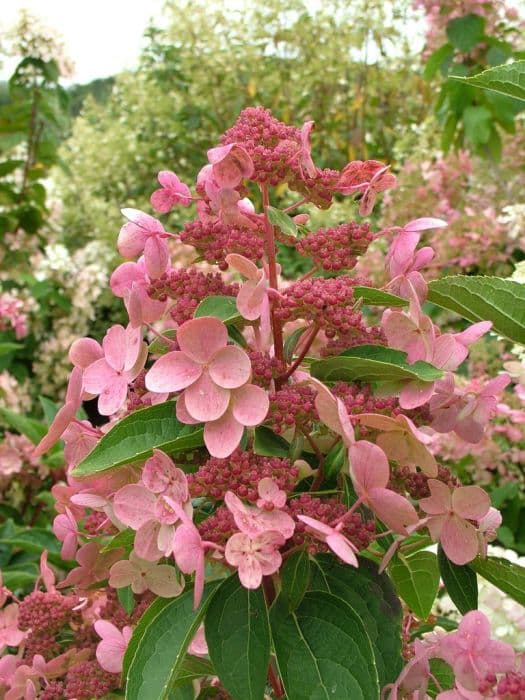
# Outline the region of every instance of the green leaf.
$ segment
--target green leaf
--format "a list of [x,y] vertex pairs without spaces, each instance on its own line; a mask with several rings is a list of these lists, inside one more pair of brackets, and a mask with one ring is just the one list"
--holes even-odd
[[380,575],[376,565],[370,561],[360,560],[359,569],[343,565],[332,555],[325,554],[315,557],[312,568],[311,589],[325,590],[342,599],[352,607],[361,619],[370,638],[377,667],[380,686],[394,682],[401,671],[403,665],[401,636],[402,616],[402,607],[387,574]]
[[123,548],[127,556],[133,548],[135,533],[131,528],[126,528],[115,535],[111,539],[101,550],[101,553],[106,553],[114,549]]
[[116,424],[73,471],[72,475],[76,478],[92,476],[123,465],[143,461],[151,455],[154,447],[169,453],[189,451],[203,444],[202,429],[180,423],[175,416],[175,401],[169,401],[135,411]]
[[431,80],[439,70],[443,72],[444,67],[448,66],[453,56],[453,48],[451,44],[446,43],[433,52],[429,57],[427,61],[423,73],[424,80]]
[[377,700],[380,694],[379,681],[370,639],[361,618],[351,606],[339,597],[326,592],[317,590],[306,593],[299,607],[294,611],[289,611],[286,602],[279,596],[272,607],[270,614],[272,633],[278,667],[288,700],[331,700],[335,698],[350,698],[358,700]]
[[390,382],[411,380],[434,381],[442,377],[442,371],[425,362],[421,361],[409,364],[406,359],[406,353],[381,346],[369,345],[353,347],[338,356],[312,362],[310,374],[324,381],[351,381],[358,380],[370,383],[384,381]]
[[120,603],[128,615],[131,615],[134,609],[135,605],[135,600],[133,592],[130,585],[122,588],[117,589],[117,597]]
[[[174,685],[179,687],[195,679],[201,678],[205,676],[211,676],[216,675],[213,667],[209,660],[202,658],[187,655],[183,662]],[[193,693],[191,696],[192,700],[193,700]]]
[[337,478],[343,467],[347,456],[347,449],[343,442],[339,440],[326,455],[324,461],[323,466],[324,476],[327,481]]
[[225,296],[209,296],[201,301],[194,313],[195,318],[208,316],[218,318],[227,325],[237,323],[243,319],[237,308],[235,297]]
[[476,75],[469,77],[454,77],[455,80],[459,80],[465,84],[476,87],[496,92],[500,94],[520,100],[525,101],[525,60],[515,61],[515,62],[490,68]]
[[280,210],[271,206],[267,206],[265,209],[268,219],[272,225],[277,227],[284,233],[291,236],[296,237],[298,233],[297,225],[295,223],[287,214]]
[[459,276],[444,277],[430,282],[428,300],[437,305],[457,313],[470,321],[493,321],[492,331],[514,342],[525,345],[525,285],[512,280],[494,277],[472,276]]
[[[156,355],[163,355],[170,351],[170,343],[163,341],[160,337],[155,337],[153,341],[149,344],[149,353]],[[163,336],[165,336],[168,340],[172,340],[176,338],[176,329],[168,329],[163,332]]]
[[479,15],[473,14],[469,14],[462,17],[458,17],[448,22],[446,29],[447,36],[451,44],[460,51],[466,53],[472,50],[483,38],[485,25],[485,19]]
[[258,426],[254,432],[254,444],[253,449],[256,454],[263,456],[269,456],[285,458],[288,457],[290,450],[290,444],[282,437],[274,433],[271,429],[264,426]]
[[203,599],[197,611],[193,611],[193,590],[187,590],[175,599],[157,599],[143,615],[134,631],[124,658],[123,667],[123,676],[126,680],[126,700],[169,700],[171,690],[176,684],[178,675],[183,669],[187,649],[201,622],[216,584],[209,584],[205,589]]
[[205,618],[205,633],[210,657],[216,672],[227,691],[237,700],[262,700],[264,695],[270,654],[270,632],[266,604],[262,588],[251,590],[244,588],[240,582],[238,576],[234,575],[223,581],[212,597]]
[[462,566],[456,565],[447,558],[441,546],[438,547],[438,561],[441,577],[448,593],[450,597],[458,609],[463,615],[470,611],[478,608],[478,593],[477,576],[469,565]]
[[24,589],[33,588],[36,579],[39,575],[38,567],[34,564],[31,569],[29,567],[20,568],[14,567],[2,568],[2,572],[3,584],[12,591],[16,592],[17,590]]
[[475,146],[486,144],[489,140],[491,133],[492,114],[487,107],[480,105],[470,105],[463,111],[463,122],[466,138]]
[[354,289],[354,296],[356,299],[361,298],[364,304],[394,307],[402,307],[408,305],[408,300],[385,291],[364,286],[356,286]]
[[285,341],[284,346],[284,358],[287,363],[291,363],[294,355],[295,349],[300,339],[307,329],[306,327],[301,327],[303,328],[298,328],[288,335]]
[[15,430],[19,433],[26,436],[33,444],[37,444],[47,432],[47,427],[36,420],[18,414],[6,408],[0,407],[0,417],[7,425]]
[[488,557],[484,559],[478,557],[470,565],[477,573],[525,607],[525,568],[504,559],[496,557]]
[[422,620],[427,620],[438,591],[440,579],[438,564],[436,555],[430,552],[422,551],[408,557],[400,558],[389,565],[389,573],[399,595],[413,612]]
[[43,411],[45,420],[47,425],[50,425],[59,409],[59,407],[52,401],[48,398],[44,396],[39,396],[39,401]]
[[13,160],[7,160],[0,163],[0,177],[2,177],[13,172],[18,168],[23,166],[25,161],[21,160],[17,160],[11,159]]
[[19,349],[23,347],[22,345],[14,342],[0,342],[0,356],[6,355]]
[[310,560],[308,554],[303,550],[299,550],[287,558],[281,569],[281,595],[288,603],[289,610],[295,610],[301,602],[305,594],[308,587],[310,576]]
[[8,536],[0,538],[0,544],[6,545],[19,548],[26,552],[31,552],[40,554],[43,550],[48,550],[49,561],[60,568],[64,568],[64,562],[61,558],[59,552],[59,544],[57,539],[51,531],[40,528],[32,527],[31,529],[23,530],[17,530],[12,534]]

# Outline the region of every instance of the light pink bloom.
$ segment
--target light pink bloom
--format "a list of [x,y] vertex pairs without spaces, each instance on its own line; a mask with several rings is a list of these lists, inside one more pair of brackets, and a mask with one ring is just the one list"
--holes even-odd
[[249,381],[251,374],[251,365],[249,357],[241,348],[228,344],[228,332],[224,323],[213,317],[203,317],[190,320],[181,325],[177,331],[177,341],[181,350],[169,352],[158,359],[146,376],[146,385],[149,390],[159,392],[184,391],[184,401],[185,409],[194,420],[200,422],[218,420],[226,411],[230,401],[230,390],[243,386]]
[[360,204],[359,210],[360,216],[368,216],[372,210],[378,193],[390,188],[395,187],[397,183],[395,176],[388,172],[389,167],[378,161],[372,160],[367,161],[353,161],[346,165],[342,172],[336,189],[346,196],[358,192],[363,192]]
[[278,509],[274,509],[270,511],[261,509],[257,507],[245,505],[233,492],[229,491],[225,494],[224,502],[232,514],[237,527],[244,533],[252,537],[269,530],[274,530],[280,532],[286,540],[291,537],[295,528],[295,524],[292,518],[286,513]]
[[0,610],[0,653],[8,646],[17,646],[22,642],[26,635],[26,633],[18,629],[18,606],[16,603],[12,603]]
[[251,321],[259,319],[263,313],[269,307],[268,294],[269,282],[266,273],[264,269],[259,269],[253,262],[241,255],[237,254],[228,254],[225,259],[228,265],[245,277],[248,280],[242,284],[236,299],[236,303],[240,314],[246,319]]
[[350,565],[357,567],[358,565],[356,554],[358,550],[353,543],[344,536],[341,531],[344,526],[344,522],[339,523],[336,527],[331,527],[316,519],[302,515],[298,515],[297,518],[307,525],[307,531],[314,535],[318,539],[326,544],[341,560]]
[[168,213],[177,204],[188,207],[192,200],[191,192],[187,185],[180,181],[175,173],[168,171],[160,171],[158,174],[158,180],[162,187],[153,192],[150,198],[150,202],[154,209],[161,213]]
[[502,516],[499,510],[493,507],[490,507],[486,515],[481,518],[478,522],[478,528],[479,550],[481,556],[487,556],[487,550],[488,544],[497,538],[497,529],[502,525]]
[[73,420],[82,403],[83,385],[83,379],[82,370],[78,367],[74,367],[70,376],[64,404],[58,411],[49,428],[47,433],[38,444],[33,451],[33,456],[38,457],[46,452],[57,442]]
[[316,388],[317,392],[315,404],[320,420],[331,430],[342,437],[343,443],[348,447],[356,442],[353,427],[345,407],[341,399],[335,397],[329,389],[321,381],[309,376],[308,381]]
[[111,415],[117,412],[125,403],[127,396],[128,384],[133,381],[143,368],[147,353],[147,347],[142,341],[139,329],[125,328],[119,325],[115,325],[108,330],[103,340],[104,357],[96,361],[85,369],[83,378],[84,386],[87,391],[98,396],[98,410],[103,415]]
[[124,627],[121,631],[109,621],[101,620],[97,620],[94,625],[95,630],[102,640],[97,646],[96,653],[97,660],[102,668],[111,673],[120,673],[122,670],[122,661],[130,639],[132,634],[132,628],[128,626]]
[[209,162],[212,166],[212,171],[213,177],[220,188],[225,188],[232,189],[241,184],[242,180],[251,177],[254,168],[252,160],[247,151],[240,145],[234,143],[228,145],[216,147],[208,150],[207,154]]
[[114,588],[122,588],[130,585],[135,594],[141,594],[148,590],[161,597],[170,598],[178,596],[184,588],[184,579],[178,577],[174,567],[164,564],[158,565],[140,558],[132,550],[128,560],[122,560],[115,563],[110,570],[109,585]]
[[78,367],[83,370],[87,368],[88,366],[104,356],[104,352],[99,342],[92,338],[88,337],[84,337],[78,339],[73,342],[69,350],[68,356],[71,363],[76,367]]
[[62,542],[61,554],[61,558],[65,560],[73,559],[78,548],[78,530],[77,523],[70,509],[66,507],[65,512],[56,516],[53,522],[53,532],[57,538]]
[[231,536],[225,546],[225,558],[228,563],[238,569],[239,578],[244,588],[255,589],[261,585],[263,575],[271,575],[278,570],[282,562],[282,558],[278,548],[284,544],[285,539],[281,533],[276,531],[265,531],[252,538],[245,533],[237,533]]
[[117,491],[113,499],[114,513],[121,522],[130,527],[136,532],[134,544],[135,551],[139,557],[148,561],[156,561],[163,556],[169,556],[173,550],[173,539],[176,524],[180,523],[184,513],[191,515],[192,510],[190,500],[185,503],[174,501],[170,496],[155,494],[139,484],[128,484]]
[[463,565],[473,560],[478,553],[479,547],[478,534],[475,527],[468,521],[481,519],[489,512],[490,504],[490,498],[484,490],[476,486],[463,486],[454,489],[435,479],[429,479],[428,484],[432,496],[420,499],[419,504],[423,511],[429,515],[427,526],[433,540],[440,542],[447,557],[456,564]]
[[455,425],[454,430],[458,435],[468,442],[476,443],[482,439],[485,427],[489,420],[495,415],[498,401],[497,397],[505,388],[510,382],[510,377],[506,374],[502,374],[488,382],[477,396],[473,396],[467,399],[466,404],[458,413]]
[[515,653],[511,646],[503,642],[490,640],[490,623],[483,613],[475,610],[467,613],[460,622],[458,630],[449,634],[443,638],[440,648],[440,656],[451,665],[457,680],[465,689],[475,691],[487,675],[507,672],[513,670],[515,659]]
[[62,588],[72,586],[77,586],[83,589],[88,588],[91,584],[99,582],[107,578],[111,567],[116,561],[122,558],[123,550],[120,548],[103,553],[100,550],[100,545],[95,542],[88,542],[79,549],[76,556],[76,561],[81,565],[69,572],[67,576],[57,587]]
[[378,445],[387,455],[389,459],[397,461],[401,466],[410,466],[414,472],[417,466],[428,476],[437,476],[437,463],[434,457],[426,445],[431,442],[431,438],[416,427],[412,421],[402,414],[395,417],[384,416],[380,414],[365,414],[357,415],[357,422],[381,432],[376,441]]
[[143,324],[150,324],[162,318],[167,306],[167,301],[161,301],[151,298],[148,291],[151,281],[147,273],[144,257],[140,257],[137,262],[125,262],[118,266],[111,275],[110,286],[114,295],[123,299],[133,327]]
[[167,234],[162,224],[154,217],[135,209],[127,208],[122,210],[123,215],[130,221],[120,229],[117,245],[120,254],[126,258],[134,258],[144,253],[145,263],[148,274],[153,280],[159,278],[167,268],[169,261],[169,250],[166,240]]
[[435,334],[434,325],[429,317],[422,313],[420,303],[416,294],[411,295],[408,311],[395,311],[388,309],[384,311],[381,322],[382,329],[386,336],[389,347],[406,352],[408,362],[413,363],[419,360],[427,360],[432,356],[435,340]]
[[142,481],[148,490],[156,494],[164,494],[181,503],[186,502],[189,498],[188,484],[186,475],[180,468],[176,467],[174,463],[168,455],[162,451],[157,449],[153,449],[153,456],[146,461],[142,472]]
[[285,506],[287,498],[285,491],[281,490],[273,480],[272,478],[267,477],[260,480],[258,484],[258,492],[259,498],[256,503],[257,507],[269,511],[273,510],[275,508],[282,508]]
[[350,466],[350,473],[357,495],[376,515],[383,522],[391,529],[401,534],[408,535],[407,526],[415,525],[419,519],[413,506],[405,497],[386,488],[390,477],[390,471],[387,457],[380,447],[367,441],[361,440],[352,445],[348,451]]
[[317,174],[317,169],[312,159],[310,137],[315,124],[313,121],[306,121],[301,128],[301,139],[300,162],[301,169],[305,171],[309,178],[314,178]]
[[48,564],[47,562],[48,556],[48,550],[43,550],[41,555],[39,564],[40,572],[40,578],[47,592],[56,592],[56,585],[55,587],[56,579],[55,574]]
[[197,609],[203,595],[205,572],[205,553],[207,548],[214,545],[210,543],[203,542],[196,526],[188,519],[176,529],[173,541],[173,553],[176,564],[183,573],[189,574],[195,573],[194,588],[194,609]]
[[195,656],[208,656],[208,648],[205,637],[205,631],[204,624],[201,624],[198,629],[195,635],[188,648],[188,653]]

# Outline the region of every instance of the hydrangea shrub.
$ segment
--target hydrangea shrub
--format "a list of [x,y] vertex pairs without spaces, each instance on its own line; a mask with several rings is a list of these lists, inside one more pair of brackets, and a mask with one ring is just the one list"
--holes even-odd
[[[425,268],[434,256],[431,247],[418,245],[425,230],[446,231],[446,221],[425,215],[376,232],[363,219],[371,214],[378,195],[397,184],[387,165],[376,161],[351,161],[340,171],[315,167],[310,150],[313,122],[299,128],[277,121],[267,109],[247,108],[211,150],[193,188],[168,171],[162,171],[150,204],[164,219],[129,208],[116,245],[126,260],[112,273],[110,290],[123,301],[130,322],[109,327],[101,343],[91,338],[76,339],[69,352],[72,369],[66,399],[32,456],[42,455],[62,438],[66,465],[65,483],[54,486],[57,514],[52,528],[61,545],[61,559],[75,562],[59,584],[43,553],[37,589],[20,602],[7,587],[2,588],[0,681],[6,700],[104,697],[120,688],[128,699],[217,697],[242,700],[338,698],[518,698],[525,683],[523,661],[509,644],[493,639],[488,620],[477,608],[476,571],[523,604],[525,569],[487,555],[502,519],[482,487],[463,484],[452,470],[442,465],[433,437],[451,435],[473,446],[481,441],[510,378],[505,372],[468,386],[456,377],[472,346],[493,328],[515,342],[524,342],[523,287],[518,282],[486,279],[477,290],[440,287],[442,305],[460,304],[468,321],[458,333],[439,329],[426,312]],[[378,235],[388,240],[387,283],[380,289],[352,270]],[[341,196],[358,198],[359,220],[310,231],[308,207],[326,209]],[[283,242],[311,260],[311,269],[298,280],[282,283],[276,243]],[[463,618],[459,624],[431,615],[441,579]],[[195,206],[196,217],[179,232],[170,231],[169,212],[179,206]],[[84,399],[97,398],[99,414],[109,420],[100,427],[77,415]],[[195,265],[174,269],[170,257],[182,243],[194,247]],[[285,187],[298,197],[285,211],[272,206],[274,189]]]

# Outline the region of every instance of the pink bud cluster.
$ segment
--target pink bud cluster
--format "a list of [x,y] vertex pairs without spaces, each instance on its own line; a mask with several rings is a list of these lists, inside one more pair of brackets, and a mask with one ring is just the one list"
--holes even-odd
[[190,267],[186,269],[171,269],[156,280],[152,280],[147,292],[151,297],[160,301],[175,300],[169,310],[171,317],[175,323],[179,325],[192,318],[199,303],[206,297],[215,295],[228,296],[236,296],[238,289],[238,285],[225,283],[219,273],[203,272],[195,268]]
[[268,416],[268,420],[274,432],[278,434],[290,429],[294,426],[310,427],[313,421],[318,420],[318,416],[315,406],[315,392],[310,386],[298,384],[285,386],[278,391],[270,395],[270,407]]
[[359,256],[363,255],[374,238],[374,234],[372,233],[368,224],[352,221],[348,223],[326,229],[320,229],[299,240],[296,248],[301,255],[311,257],[315,263],[325,270],[334,272],[355,267]]
[[298,476],[298,470],[292,466],[289,460],[272,457],[266,457],[238,449],[226,459],[211,458],[206,462],[193,474],[188,475],[188,483],[191,495],[195,497],[205,496],[213,500],[223,500],[226,491],[230,490],[238,496],[253,503],[259,498],[257,488],[260,480],[264,478],[271,478],[280,489],[287,493],[292,491]]
[[186,224],[180,234],[180,241],[194,247],[203,257],[205,261],[211,264],[217,264],[220,270],[226,270],[228,266],[225,259],[228,254],[234,253],[242,255],[255,262],[262,260],[264,249],[264,241],[261,229],[243,228],[226,224],[218,220],[198,220]]

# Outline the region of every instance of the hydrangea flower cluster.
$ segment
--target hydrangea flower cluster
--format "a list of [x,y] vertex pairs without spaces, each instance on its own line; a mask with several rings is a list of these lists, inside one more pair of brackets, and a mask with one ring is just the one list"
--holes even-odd
[[[116,681],[143,600],[178,597],[192,587],[195,610],[202,602],[208,577],[235,576],[248,591],[262,590],[269,606],[281,587],[281,569],[296,552],[326,556],[359,571],[365,556],[385,569],[413,546],[414,537],[439,543],[451,563],[459,566],[485,555],[499,518],[481,487],[461,485],[428,449],[434,433],[454,433],[471,444],[480,440],[510,377],[502,374],[467,392],[454,376],[473,344],[490,330],[491,323],[479,322],[459,333],[443,332],[423,310],[428,288],[422,272],[433,252],[418,246],[423,231],[446,227],[444,220],[427,217],[405,222],[383,233],[391,241],[385,264],[389,280],[383,291],[400,295],[381,313],[366,310],[354,288],[370,289],[371,281],[351,274],[356,261],[376,234],[359,220],[292,239],[299,252],[312,257],[311,273],[286,287],[281,281],[275,241],[290,229],[288,212],[311,205],[326,209],[335,197],[358,196],[360,217],[368,217],[379,194],[397,183],[387,166],[376,161],[352,161],[341,171],[317,169],[310,153],[311,121],[298,128],[282,124],[263,108],[249,108],[209,153],[193,189],[167,170],[159,174],[160,188],[151,196],[152,207],[166,219],[128,208],[116,245],[127,260],[112,274],[111,289],[124,303],[130,323],[109,327],[101,343],[88,337],[76,340],[68,355],[73,366],[65,402],[34,454],[42,454],[60,438],[65,442],[66,483],[53,487],[58,514],[52,529],[62,544],[62,558],[77,561],[59,588],[71,590],[64,598],[53,583],[25,604],[22,626],[11,611],[5,621],[23,653],[3,656],[1,680],[8,700],[24,697],[18,689],[33,684],[32,697],[101,697]],[[390,691],[422,686],[431,656],[444,659],[456,673],[456,694],[477,688],[488,676],[504,683],[501,674],[519,674],[511,649],[490,640],[486,620],[477,614],[465,617],[458,631],[418,650]],[[353,375],[337,371],[335,349],[365,352],[377,351],[405,359],[410,367],[431,366],[433,379],[414,375],[380,386],[364,369]],[[29,645],[28,629],[35,640],[52,606],[57,623],[82,629],[87,618],[95,632],[82,632],[87,640],[64,653],[58,637]],[[230,273],[239,283],[222,282],[217,273],[171,267],[170,250],[183,243],[193,245],[198,256]],[[138,436],[141,444],[117,463],[91,471],[85,466],[112,441],[126,450],[126,436]],[[300,195],[275,224],[269,218],[270,186],[285,186]],[[170,232],[169,213],[173,207],[196,205],[196,219],[179,232]],[[97,397],[99,413],[109,419],[101,428],[75,416],[83,400]],[[114,612],[115,591],[128,589],[136,606],[132,616]],[[268,678],[274,698],[283,697],[281,683],[272,666]],[[198,634],[188,653],[206,654],[205,644]],[[471,655],[471,626],[479,630],[479,644]],[[153,415],[156,422],[151,434],[145,428]],[[320,268],[340,276],[316,276]],[[163,410],[169,428],[159,427]],[[205,688],[212,680],[205,676],[198,682]]]

